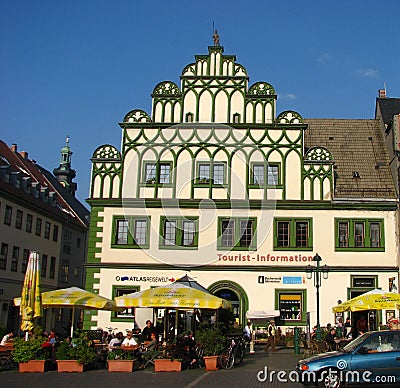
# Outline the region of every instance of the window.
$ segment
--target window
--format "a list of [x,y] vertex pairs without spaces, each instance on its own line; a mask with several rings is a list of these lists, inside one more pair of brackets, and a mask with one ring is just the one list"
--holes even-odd
[[11,261],[11,266],[10,270],[13,272],[17,272],[18,267],[19,253],[19,247],[15,246],[13,246]]
[[32,229],[33,220],[33,216],[31,214],[27,214],[26,225],[26,232],[31,233]]
[[295,219],[282,218],[274,220],[274,250],[290,250],[294,249],[299,250],[312,250],[312,219]]
[[37,217],[36,223],[35,234],[38,236],[42,235],[41,234],[42,223],[42,219],[38,218]]
[[168,184],[172,183],[171,174],[172,166],[172,162],[146,162],[144,172],[144,183],[151,185],[158,184]]
[[8,249],[8,244],[4,243],[1,244],[0,259],[0,270],[6,270],[7,263]]
[[256,249],[257,244],[256,241],[256,219],[254,218],[245,219],[235,218],[219,218],[218,249],[223,250],[229,249],[236,250],[243,250]]
[[29,251],[28,249],[24,249],[23,251],[22,264],[21,269],[21,273],[26,273],[27,267],[29,256]]
[[240,123],[240,114],[238,113],[234,113],[233,116],[233,123]]
[[273,186],[277,186],[280,184],[279,179],[279,164],[253,163],[251,168],[250,175],[250,185],[264,187],[266,182],[268,187]]
[[17,210],[16,214],[15,227],[15,228],[20,229],[22,228],[23,212],[21,210]]
[[50,279],[54,279],[55,278],[56,262],[56,258],[52,256],[51,258],[50,265],[49,277]]
[[11,225],[12,213],[12,207],[7,205],[6,204],[4,219],[4,224],[9,225]]
[[46,277],[47,273],[47,266],[48,256],[45,254],[42,255],[41,270],[41,277]]
[[285,324],[302,323],[306,321],[305,298],[305,290],[292,290],[288,292],[288,290],[276,290],[277,297],[278,301],[278,307],[280,311],[280,320]]
[[[130,322],[135,321],[135,308],[131,307],[129,307],[122,311],[118,312],[114,312],[111,318],[111,321],[122,321],[126,320]],[[127,294],[139,291],[140,290],[139,286],[127,287],[118,287],[113,286],[113,297],[118,297]]]
[[61,274],[61,280],[66,283],[68,283],[69,279],[69,268],[70,264],[69,260],[64,260],[62,261]]
[[198,231],[197,233],[198,218],[194,217],[175,217],[177,218],[169,217],[162,217],[160,223],[160,247],[163,248],[169,247],[176,248],[197,248],[198,242]]
[[381,219],[335,219],[335,231],[336,235],[335,240],[335,251],[347,250],[354,251],[360,250],[363,251],[384,251],[384,221]]
[[50,230],[51,226],[50,222],[46,221],[45,223],[44,236],[46,239],[49,239],[50,235]]
[[53,228],[53,241],[56,242],[58,241],[58,229],[59,229],[57,225],[54,225]]
[[196,182],[198,184],[202,184],[209,185],[210,183],[213,185],[223,185],[225,182],[225,163],[206,163],[202,162],[198,164],[198,170]]
[[150,219],[146,217],[126,217],[118,216],[114,218],[113,227],[113,236],[112,247],[117,248],[121,248],[125,247],[130,248],[149,248],[149,235]]
[[71,254],[71,250],[72,232],[69,230],[64,230],[63,245],[63,253],[70,255]]
[[190,112],[186,114],[186,122],[192,122],[194,121],[194,117],[193,113],[190,113]]

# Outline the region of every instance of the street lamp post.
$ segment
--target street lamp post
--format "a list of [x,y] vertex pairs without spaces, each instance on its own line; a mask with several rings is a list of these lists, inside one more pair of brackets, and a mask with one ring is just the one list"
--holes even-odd
[[321,272],[323,279],[327,279],[328,275],[329,269],[327,265],[321,266],[320,263],[323,259],[316,253],[312,260],[317,265],[313,266],[309,264],[306,269],[307,277],[308,279],[312,279],[314,276],[314,285],[316,288],[316,302],[317,324],[316,339],[319,340],[321,339],[320,322],[320,300],[319,289],[321,285]]

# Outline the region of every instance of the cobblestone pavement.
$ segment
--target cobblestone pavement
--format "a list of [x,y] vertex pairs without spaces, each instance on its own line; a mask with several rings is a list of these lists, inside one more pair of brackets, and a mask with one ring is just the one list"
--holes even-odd
[[[0,371],[0,386],[8,387],[50,387],[54,388],[73,387],[104,387],[123,388],[127,386],[139,386],[144,388],[179,387],[185,388],[198,387],[228,387],[232,388],[243,387],[302,387],[299,383],[290,382],[286,383],[278,382],[275,378],[271,378],[271,372],[276,373],[283,370],[289,372],[294,370],[297,362],[301,355],[295,355],[291,350],[283,350],[276,352],[266,353],[258,350],[254,355],[247,355],[242,365],[230,370],[221,370],[210,372],[200,369],[188,370],[180,372],[155,373],[153,367],[131,373],[110,373],[104,369],[87,371],[83,373],[59,373],[55,371],[51,371],[40,374],[34,373],[20,373],[16,370]],[[260,382],[258,378],[267,378],[265,382]]]

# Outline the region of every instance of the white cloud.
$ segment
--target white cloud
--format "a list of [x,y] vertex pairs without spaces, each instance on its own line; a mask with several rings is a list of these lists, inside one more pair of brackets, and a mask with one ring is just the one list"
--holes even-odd
[[326,53],[322,54],[317,58],[317,61],[323,64],[329,62],[332,58],[332,56],[330,54]]
[[295,95],[291,93],[286,93],[288,94],[279,94],[278,97],[280,99],[292,100],[296,99],[296,96]]
[[376,77],[380,74],[379,73],[377,70],[373,69],[358,69],[357,68],[356,73],[364,77]]

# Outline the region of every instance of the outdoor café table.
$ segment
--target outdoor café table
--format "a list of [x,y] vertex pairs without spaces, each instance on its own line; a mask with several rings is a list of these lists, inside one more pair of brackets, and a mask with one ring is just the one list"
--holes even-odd
[[120,349],[123,351],[127,352],[131,352],[135,355],[136,355],[138,350],[140,347],[140,345],[136,345],[132,346],[121,346],[117,348]]
[[334,340],[337,346],[337,348],[338,350],[343,348],[345,346],[350,342],[352,341],[348,339],[339,338]]

